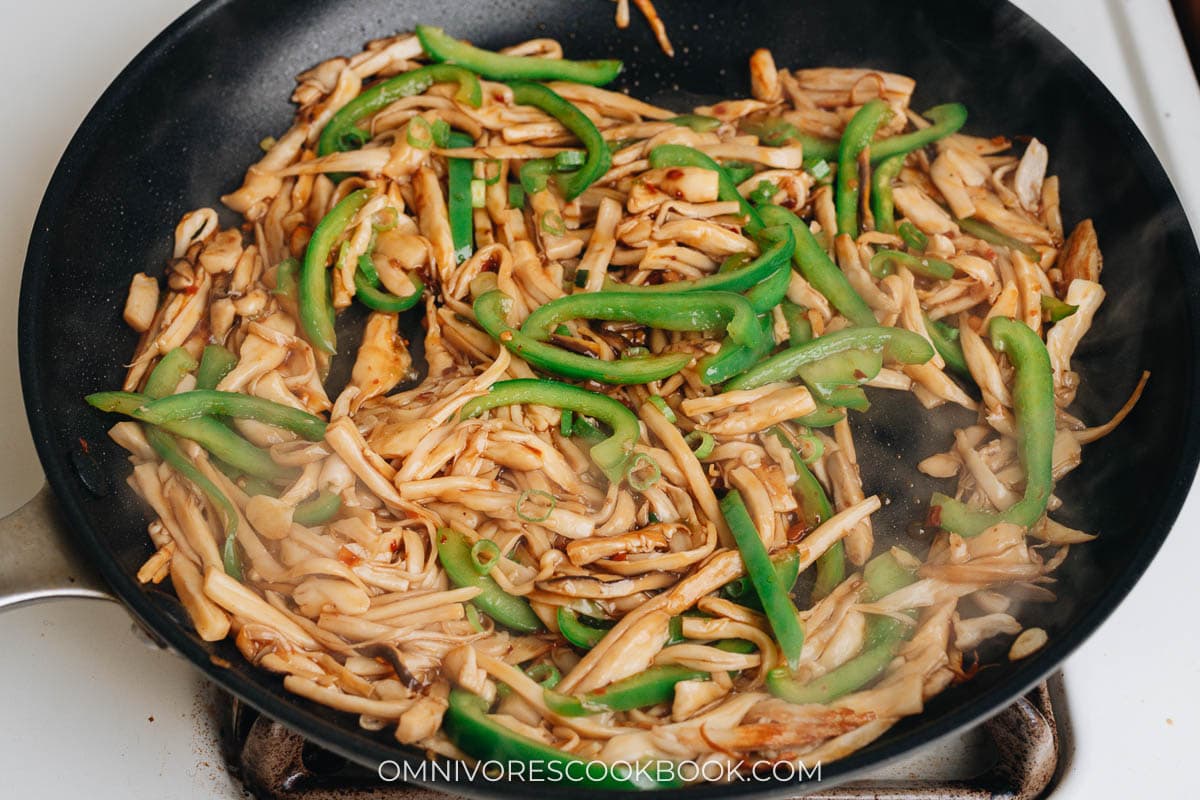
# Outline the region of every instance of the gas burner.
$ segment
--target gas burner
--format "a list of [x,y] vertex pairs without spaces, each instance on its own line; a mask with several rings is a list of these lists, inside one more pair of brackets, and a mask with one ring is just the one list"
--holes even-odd
[[[927,749],[864,780],[804,795],[812,800],[1001,800],[1033,800],[1044,795],[1061,768],[1069,732],[1057,708],[1061,709],[1061,678],[1058,674],[979,727]],[[284,726],[264,716],[234,698],[224,696],[218,706],[223,751],[230,771],[256,800],[445,800],[448,795],[411,785],[383,784],[373,772],[311,743]]]

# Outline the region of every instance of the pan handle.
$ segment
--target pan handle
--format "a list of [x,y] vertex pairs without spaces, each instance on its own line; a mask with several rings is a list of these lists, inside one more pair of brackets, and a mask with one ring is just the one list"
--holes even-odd
[[112,600],[116,599],[96,570],[77,551],[57,508],[57,503],[49,487],[45,484],[30,501],[0,520],[0,611],[43,600],[73,597]]

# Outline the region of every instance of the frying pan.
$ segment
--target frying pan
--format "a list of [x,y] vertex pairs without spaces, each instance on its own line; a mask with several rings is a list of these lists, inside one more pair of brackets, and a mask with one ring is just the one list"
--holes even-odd
[[[730,3],[713,0],[659,4],[679,53],[673,61],[661,55],[643,24],[618,32],[609,5],[523,0],[461,2],[372,0],[212,0],[198,4],[154,40],[112,84],[80,127],[48,187],[30,242],[20,297],[19,354],[28,417],[54,500],[46,492],[1,525],[8,560],[0,570],[0,594],[38,597],[53,564],[74,558],[92,566],[143,625],[223,688],[320,744],[372,768],[384,759],[416,762],[422,755],[397,745],[389,732],[364,732],[355,719],[287,694],[277,677],[248,665],[230,642],[203,643],[168,587],[138,585],[134,574],[150,552],[146,510],[122,482],[129,465],[104,433],[112,421],[83,404],[83,393],[118,386],[136,338],[119,319],[129,276],[139,270],[161,275],[178,216],[235,187],[263,137],[286,130],[293,110],[288,101],[294,75],[329,55],[355,53],[366,40],[428,22],[492,48],[534,36],[554,36],[575,57],[617,56],[627,61],[619,86],[652,101],[687,111],[695,103],[747,95],[746,60],[753,48],[768,46],[781,66],[873,66],[917,79],[916,108],[958,99],[970,107],[969,133],[1037,136],[1049,147],[1068,227],[1085,215],[1094,219],[1106,260],[1102,279],[1110,296],[1076,356],[1084,387],[1072,411],[1093,424],[1111,416],[1146,368],[1154,374],[1138,407],[1114,433],[1086,449],[1083,465],[1059,484],[1063,523],[1101,534],[1097,541],[1074,549],[1056,577],[1057,603],[1024,605],[1017,613],[1023,624],[1047,629],[1050,643],[1023,662],[1009,663],[1000,649],[974,679],[944,692],[873,744],[822,769],[824,788],[989,717],[1050,672],[1105,619],[1146,568],[1182,506],[1200,454],[1197,353],[1200,312],[1200,255],[1170,182],[1132,122],[1094,76],[1052,36],[1008,2],[976,0],[821,0]],[[875,526],[882,541],[920,548],[905,532],[936,485],[913,468],[918,459],[947,447],[949,429],[970,419],[945,408],[926,414],[908,396],[876,392],[872,411],[854,420],[867,489],[891,500]],[[794,795],[803,785],[748,782],[667,792],[692,797]],[[522,784],[480,782],[441,787],[476,796],[509,797],[529,790]],[[580,787],[538,785],[546,797],[580,796]],[[58,536],[66,545],[52,557],[35,549]],[[41,565],[44,576],[28,575],[29,563]],[[349,336],[357,321],[346,318],[342,333]],[[74,593],[98,593],[79,581]]]

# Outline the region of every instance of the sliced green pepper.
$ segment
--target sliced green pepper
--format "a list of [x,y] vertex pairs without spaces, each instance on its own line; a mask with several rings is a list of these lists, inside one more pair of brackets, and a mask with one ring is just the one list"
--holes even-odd
[[860,183],[858,160],[860,153],[869,146],[879,126],[890,118],[892,111],[885,101],[875,99],[864,104],[846,126],[839,146],[835,198],[838,235],[848,235],[857,240],[859,232],[858,209],[860,194]]
[[[220,382],[236,365],[238,361],[238,357],[221,345],[213,344],[205,347],[197,371],[195,389],[215,389]],[[293,258],[292,265],[297,264]]]
[[251,419],[270,425],[292,431],[310,441],[321,441],[324,437],[326,422],[315,415],[264,399],[239,393],[210,390],[192,390],[156,400],[136,410],[133,415],[137,419],[156,425],[207,416],[227,416],[244,419]]
[[[860,654],[809,683],[799,683],[782,668],[771,670],[767,678],[767,688],[774,695],[794,704],[826,704],[866,686],[881,675],[894,658],[901,644],[911,633],[911,627],[888,617],[876,617],[871,620],[863,650]],[[901,566],[890,552],[876,557],[864,569],[869,601],[875,601],[913,582],[915,575]]]
[[465,753],[480,761],[492,761],[500,763],[536,763],[556,776],[561,775],[565,781],[597,788],[636,790],[677,787],[682,783],[674,774],[668,779],[656,781],[654,772],[621,765],[611,765],[602,770],[587,770],[590,763],[557,748],[517,733],[490,717],[486,700],[461,689],[450,691],[448,707],[444,719],[444,730],[452,742]]
[[[278,465],[266,451],[255,446],[240,436],[220,421],[207,416],[155,423],[164,431],[194,441],[218,459],[243,473],[270,481],[294,479],[298,474],[298,469]],[[138,419],[138,412],[154,401],[148,395],[120,392],[102,392],[89,395],[85,398],[88,403],[102,411],[118,413]]]
[[[790,594],[799,576],[799,556],[794,547],[769,555],[780,585],[784,591]],[[721,594],[726,598],[745,606],[761,610],[762,606],[754,586],[747,576],[743,576],[722,587]]]
[[406,72],[380,82],[364,91],[336,112],[325,126],[318,141],[317,156],[326,156],[333,152],[351,150],[362,146],[370,138],[356,123],[376,113],[399,99],[422,93],[435,83],[450,82],[460,84],[456,99],[478,109],[482,104],[482,90],[477,77],[465,68],[448,65],[434,64]]
[[1041,255],[1038,250],[1031,245],[1002,232],[987,223],[972,219],[957,219],[956,221],[961,230],[974,237],[992,244],[1001,246],[1018,251],[1035,263],[1040,263]]
[[612,282],[606,284],[604,289],[654,294],[668,292],[703,292],[718,291],[741,292],[751,289],[777,273],[781,267],[786,267],[795,250],[796,240],[788,226],[778,226],[761,230],[756,238],[760,245],[760,255],[740,266],[736,265],[729,269],[719,271],[705,277],[644,286],[636,286]]
[[853,288],[845,276],[817,241],[806,224],[791,211],[775,205],[767,205],[760,208],[761,218],[768,225],[786,225],[792,230],[795,242],[794,260],[802,276],[842,314],[855,325],[872,326],[878,324],[874,313]]
[[397,296],[379,288],[371,282],[368,274],[361,267],[354,272],[354,280],[356,292],[355,297],[366,306],[373,310],[385,313],[399,313],[410,309],[420,301],[424,290],[424,283],[416,273],[410,273],[409,278],[415,287],[411,295]]
[[[194,484],[210,501],[222,517],[225,538],[222,550],[223,566],[227,574],[240,581],[243,576],[240,554],[236,546],[236,534],[238,526],[238,514],[229,497],[195,466],[173,437],[163,430],[153,426],[146,426],[145,432],[148,443],[162,459],[182,476]],[[197,367],[195,360],[182,348],[176,348],[163,356],[148,378],[145,387],[147,399],[156,399],[167,395],[174,390],[183,376]]]
[[524,598],[508,594],[491,578],[478,572],[472,565],[469,548],[461,534],[449,528],[439,528],[437,535],[437,548],[439,561],[453,584],[458,587],[477,587],[482,591],[470,602],[503,626],[522,633],[533,633],[543,629],[542,623]]
[[773,323],[770,314],[764,314],[758,318],[758,338],[750,344],[738,344],[728,337],[722,344],[717,353],[703,358],[697,364],[697,370],[702,384],[708,386],[722,383],[741,374],[763,360],[775,346],[772,331]]
[[[607,172],[611,164],[611,157],[605,141],[597,128],[581,110],[547,87],[540,84],[524,82],[513,82],[511,86],[515,103],[526,105],[533,105],[556,119],[576,136],[587,151],[587,156],[582,166],[577,171],[556,177],[567,200],[572,200]],[[534,59],[545,62],[549,59]]]
[[922,114],[933,122],[929,127],[908,133],[890,137],[871,143],[871,163],[878,163],[898,155],[906,154],[953,134],[963,127],[967,118],[967,109],[961,103],[949,103],[933,107]]
[[813,338],[812,324],[807,315],[807,309],[785,299],[782,304],[782,309],[789,333],[789,345],[794,346],[808,341]]
[[899,224],[897,231],[901,238],[908,247],[919,252],[924,252],[928,245],[928,237],[910,221],[906,220]]
[[821,161],[833,161],[838,157],[839,142],[821,138],[801,131],[793,125],[780,117],[756,122],[744,122],[740,125],[742,131],[758,137],[761,143],[767,146],[783,146],[792,141],[797,142],[801,145],[805,166]]
[[293,522],[303,526],[314,526],[323,524],[337,514],[341,507],[342,503],[340,496],[324,489],[314,498],[298,505],[293,514]]
[[719,181],[718,196],[721,201],[739,203],[739,213],[748,220],[745,225],[747,232],[753,235],[763,227],[763,221],[752,205],[741,195],[728,171],[705,153],[690,147],[674,144],[664,144],[656,147],[649,153],[649,163],[652,168],[677,167],[699,167],[717,172]]
[[946,364],[948,368],[961,377],[973,381],[959,338],[959,333],[958,329],[938,320],[933,320],[926,316],[923,316],[926,331],[936,350]]
[[699,133],[715,131],[722,124],[721,120],[710,116],[695,114],[686,114],[670,118],[665,121],[678,126],[687,127]]
[[500,81],[521,80],[557,80],[601,86],[613,81],[622,69],[622,61],[615,60],[574,61],[570,60],[508,55],[481,49],[447,35],[442,28],[425,25],[417,25],[415,31],[423,49],[434,61],[457,64],[488,79]]
[[882,353],[884,360],[909,364],[923,364],[933,357],[934,350],[925,338],[903,329],[887,327],[863,327],[846,329],[829,333],[805,343],[780,352],[728,383],[726,389],[750,389],[779,381],[786,381],[797,375],[801,367],[850,350],[864,350]]
[[766,549],[738,491],[730,490],[720,502],[720,509],[734,537],[746,568],[746,572],[759,597],[785,662],[793,669],[798,665],[804,640],[804,633],[799,620],[798,613],[786,589],[781,584]]
[[[780,428],[776,427],[772,432],[790,453],[797,479],[792,488],[800,507],[800,515],[809,531],[814,530],[833,516],[832,506],[823,488],[791,440]],[[845,574],[844,544],[840,540],[819,556],[816,562],[816,577],[812,591],[812,599],[816,601],[826,596],[844,580]]]
[[305,332],[313,346],[328,354],[336,354],[335,315],[330,295],[330,282],[327,265],[334,243],[344,232],[349,223],[367,201],[371,193],[369,189],[360,189],[349,194],[335,205],[317,225],[308,244],[302,266],[298,291],[300,319]]
[[990,337],[996,350],[1007,354],[1015,369],[1014,387],[1012,392],[1020,459],[1026,475],[1026,485],[1023,498],[1004,511],[990,512],[972,509],[962,502],[937,492],[931,500],[930,521],[946,530],[968,537],[977,535],[995,524],[1006,522],[1028,528],[1033,526],[1045,512],[1053,486],[1053,448],[1056,432],[1056,410],[1052,371],[1048,351],[1040,336],[1021,322],[1002,317],[994,317],[989,326]]
[[1069,304],[1052,295],[1042,294],[1040,304],[1041,310],[1049,322],[1056,323],[1071,316],[1078,310],[1078,306]]
[[869,270],[874,277],[881,278],[892,273],[894,269],[894,264],[900,264],[907,268],[915,274],[930,278],[941,280],[948,280],[954,277],[955,267],[948,262],[930,257],[913,255],[902,251],[887,249],[881,249],[874,254],[869,263]]
[[557,612],[557,620],[560,634],[573,645],[582,649],[590,649],[596,646],[608,632],[608,629],[592,627],[583,623],[573,610],[564,606],[559,608]]
[[885,233],[895,233],[894,205],[892,189],[892,183],[902,169],[906,156],[902,154],[883,160],[874,170],[872,176],[872,184],[871,203],[875,229]]
[[[471,184],[474,177],[474,161],[470,159],[456,158],[449,158],[447,166],[448,178],[448,216],[456,263],[461,263],[471,256],[473,249],[473,235],[474,229]],[[448,143],[449,148],[468,148],[474,146],[474,139],[466,134],[455,131],[449,134]]]
[[580,414],[592,417],[607,424],[614,433],[591,448],[591,457],[612,482],[620,481],[640,434],[638,418],[624,405],[610,397],[570,385],[547,380],[529,379],[514,379],[495,383],[487,394],[473,399],[465,404],[461,412],[462,419],[468,419],[498,407],[517,404],[532,404],[572,410],[576,414],[578,426]]
[[846,407],[861,411],[869,407],[865,394],[858,385],[877,376],[882,367],[882,358],[879,353],[868,350],[848,350],[833,356],[805,365],[799,369],[797,374],[809,388],[814,398],[823,404],[836,407]]
[[682,681],[708,679],[708,673],[676,665],[659,665],[650,667],[634,675],[615,682],[599,690],[575,697],[548,690],[543,691],[544,700],[553,713],[566,717],[576,717],[606,711],[627,711],[669,702],[673,699],[676,684]]
[[[493,338],[533,366],[559,376],[581,380],[591,380],[614,385],[632,385],[648,383],[668,377],[678,372],[691,362],[693,356],[682,353],[672,353],[607,361],[577,354],[538,340],[508,325],[506,318],[512,299],[497,289],[483,293],[473,304],[478,324]],[[590,295],[575,295],[574,297],[586,297]]]

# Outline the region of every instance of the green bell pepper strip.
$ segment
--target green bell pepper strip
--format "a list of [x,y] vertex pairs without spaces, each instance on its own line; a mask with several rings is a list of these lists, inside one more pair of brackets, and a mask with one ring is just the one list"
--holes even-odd
[[323,524],[337,514],[341,507],[342,503],[340,496],[327,490],[322,490],[317,497],[300,504],[296,508],[293,514],[293,522],[303,526],[313,526]]
[[780,188],[774,183],[766,180],[761,180],[749,194],[747,198],[752,205],[757,206],[766,204],[771,202]]
[[804,133],[792,124],[781,118],[776,118],[755,122],[745,122],[741,124],[741,131],[758,137],[761,143],[767,146],[784,146],[790,141],[800,142],[805,165],[823,160],[835,160],[838,155],[839,142]]
[[174,392],[183,376],[197,369],[197,363],[185,349],[177,347],[167,353],[161,358],[148,377],[144,389],[144,393],[148,398],[155,399],[161,398]]
[[[964,105],[957,103],[949,103],[934,107],[924,112],[923,116],[931,120],[932,124],[924,129],[886,138],[872,143],[870,159],[873,165],[898,155],[909,153],[956,132],[965,124],[968,115]],[[801,142],[806,163],[810,160],[833,160],[839,156],[839,142],[805,134],[782,120],[773,120],[755,125],[742,124],[742,130],[758,136],[764,144],[772,145],[783,144],[788,137]]]
[[[299,470],[277,464],[267,452],[253,445],[218,420],[205,416],[155,423],[167,432],[194,441],[216,458],[243,473],[267,480],[290,480],[298,476]],[[85,399],[89,404],[103,411],[117,413],[137,419],[139,411],[155,401],[147,395],[114,391],[90,394]]]
[[730,292],[707,292],[696,295],[681,293],[641,293],[616,291],[569,295],[553,300],[534,310],[521,327],[521,332],[538,341],[548,341],[557,324],[577,319],[631,322],[662,330],[683,331],[707,331],[725,329],[732,340],[740,344],[750,344],[756,341],[759,329],[753,306],[741,295]]
[[546,704],[553,713],[566,717],[576,717],[606,711],[627,711],[669,702],[674,698],[675,684],[688,680],[708,679],[709,673],[675,665],[659,665],[650,667],[634,675],[615,682],[597,691],[586,693],[579,697],[567,695],[547,689],[542,693]]
[[414,273],[409,274],[409,278],[415,286],[412,294],[404,296],[397,296],[381,289],[371,283],[368,275],[360,268],[355,271],[354,280],[356,293],[355,297],[364,305],[373,310],[385,313],[399,313],[410,309],[420,301],[424,290],[424,282]]
[[[215,389],[220,382],[236,365],[239,358],[226,348],[220,345],[214,344],[205,347],[203,351],[196,376],[196,389]],[[297,263],[292,259],[293,264]]]
[[300,263],[296,258],[288,257],[279,263],[276,269],[275,281],[276,285],[271,294],[288,298],[293,303],[298,304],[298,283],[300,268]]
[[546,190],[550,177],[556,173],[556,166],[553,159],[535,159],[525,162],[519,170],[518,177],[522,188],[526,194],[533,194]]
[[817,410],[810,414],[795,419],[794,423],[811,428],[822,428],[831,427],[846,418],[846,414],[842,410],[818,403]]
[[894,204],[892,190],[892,184],[902,168],[907,155],[899,154],[883,161],[873,170],[872,181],[871,204],[875,230],[887,233],[895,233],[896,229],[894,214]]
[[[165,431],[153,426],[146,426],[145,431],[148,443],[162,459],[182,476],[193,483],[209,500],[222,516],[225,538],[222,550],[223,566],[227,574],[240,581],[243,576],[240,554],[236,546],[236,535],[239,519],[235,508],[227,495],[195,466],[173,437]],[[197,367],[195,360],[183,348],[175,348],[162,357],[148,378],[145,387],[146,399],[158,399],[174,391],[182,377]]]
[[521,80],[544,81],[557,80],[601,86],[609,83],[617,77],[624,65],[618,60],[601,60],[579,61],[508,55],[481,49],[447,35],[442,28],[426,25],[416,25],[415,32],[425,52],[436,62],[457,64],[485,78],[500,81]]
[[914,273],[929,278],[941,280],[948,280],[954,277],[955,267],[948,262],[930,257],[913,255],[902,251],[887,249],[881,249],[874,254],[869,263],[869,271],[875,278],[881,278],[893,273],[895,264],[902,265]]
[[989,512],[972,509],[962,502],[937,492],[931,500],[930,521],[946,530],[968,537],[977,535],[989,527],[1002,522],[1012,523],[1027,528],[1032,527],[1044,514],[1053,486],[1053,448],[1056,430],[1056,410],[1052,372],[1048,351],[1040,336],[1021,322],[997,316],[990,323],[989,332],[993,347],[998,351],[1007,354],[1015,369],[1015,375],[1012,393],[1020,459],[1026,474],[1026,485],[1023,498],[1002,512]]
[[780,582],[766,549],[738,491],[730,490],[720,502],[720,509],[734,537],[746,568],[746,572],[759,597],[781,653],[787,664],[793,669],[798,665],[804,640],[804,633],[799,620],[798,613],[786,589]]
[[462,407],[461,418],[465,420],[497,407],[519,404],[533,404],[572,410],[576,415],[576,426],[580,415],[587,415],[607,424],[612,430],[612,435],[591,448],[591,457],[611,481],[618,482],[624,475],[626,465],[640,436],[638,417],[621,403],[607,396],[574,386],[553,381],[534,379],[514,379],[499,382],[493,385],[487,394],[474,398]]
[[884,360],[909,364],[922,364],[932,358],[934,351],[929,342],[919,335],[899,328],[883,327],[847,328],[826,334],[809,342],[783,350],[727,384],[726,389],[751,389],[770,383],[789,380],[796,375],[802,367],[849,350],[867,350],[882,353]]
[[884,100],[875,99],[864,104],[845,127],[838,151],[838,167],[836,177],[835,200],[838,235],[848,234],[856,240],[859,234],[858,207],[861,192],[858,159],[862,151],[870,146],[878,127],[891,117],[892,111]]
[[756,341],[748,345],[737,344],[727,337],[716,354],[706,356],[697,361],[697,371],[703,385],[713,385],[722,383],[743,373],[763,360],[775,346],[772,331],[773,323],[770,314],[765,314],[758,318],[758,326],[759,334]]
[[645,286],[636,286],[612,282],[605,282],[605,290],[654,294],[669,292],[706,292],[717,291],[742,292],[751,289],[777,273],[781,267],[786,267],[795,249],[796,239],[788,226],[761,229],[756,238],[760,246],[760,255],[741,266],[717,272],[706,277]]
[[336,112],[325,126],[317,143],[317,156],[359,148],[367,141],[368,136],[357,124],[360,120],[373,115],[397,100],[422,93],[435,83],[453,82],[459,85],[456,99],[478,109],[482,104],[482,90],[477,77],[467,69],[451,65],[433,64],[400,74],[371,86]]
[[877,376],[882,366],[882,359],[879,353],[867,350],[848,350],[833,356],[801,367],[797,374],[806,384],[817,401],[829,406],[854,408],[854,410],[865,411],[869,404],[865,395],[858,385]]
[[582,622],[573,610],[564,606],[559,608],[557,612],[557,620],[560,634],[571,644],[582,649],[590,649],[596,646],[608,632],[608,629],[591,627]]
[[871,162],[875,164],[896,156],[909,153],[955,133],[965,124],[967,117],[966,107],[959,103],[949,103],[933,107],[922,114],[932,122],[929,127],[908,133],[890,137],[871,143]]
[[951,371],[964,378],[973,381],[959,338],[959,332],[956,328],[938,320],[933,320],[924,315],[925,329],[936,350]]
[[755,171],[754,165],[743,161],[726,161],[723,167],[734,184],[740,185],[751,177]]
[[747,220],[745,224],[746,231],[754,236],[763,226],[763,221],[753,206],[741,195],[728,171],[706,154],[693,148],[676,144],[666,144],[655,147],[649,154],[649,163],[652,168],[677,167],[696,167],[717,171],[719,181],[718,196],[721,201],[739,203],[739,213]]
[[760,283],[745,292],[745,297],[755,312],[762,314],[769,313],[784,300],[791,281],[792,267],[786,262]]
[[[793,547],[770,555],[770,559],[780,584],[784,591],[790,594],[799,576],[799,555]],[[721,594],[726,598],[745,606],[761,610],[761,602],[748,576],[743,576],[722,587]]]
[[792,230],[795,242],[794,260],[802,276],[842,314],[854,324],[861,326],[873,326],[878,324],[873,311],[852,287],[844,274],[831,259],[804,222],[792,212],[777,205],[765,205],[760,210],[761,218],[767,225],[786,225]]
[[[578,108],[547,87],[540,84],[519,81],[511,84],[515,103],[534,106],[556,119],[575,135],[583,145],[587,153],[583,166],[574,172],[556,176],[557,181],[567,200],[572,200],[607,172],[611,164],[611,157],[602,135],[589,118]],[[532,59],[543,62],[552,61],[548,59]]]
[[808,341],[813,338],[813,331],[811,322],[808,318],[805,308],[785,299],[782,303],[782,311],[788,328],[789,338],[789,345],[794,346]]
[[470,550],[461,534],[449,528],[439,528],[437,535],[437,546],[438,558],[452,583],[457,587],[477,587],[482,591],[469,602],[503,626],[522,633],[533,633],[544,629],[542,623],[524,598],[508,594],[491,578],[478,572],[473,565],[470,556]]
[[[792,489],[800,506],[800,515],[810,531],[834,516],[833,508],[823,488],[793,443],[781,429],[777,427],[772,429],[777,438],[789,452],[797,477]],[[844,580],[845,574],[844,545],[840,539],[816,560],[816,575],[811,598],[815,601],[826,596]]]
[[336,204],[317,225],[307,246],[301,269],[298,293],[300,320],[305,332],[313,346],[328,354],[336,354],[335,314],[330,297],[330,281],[327,265],[334,243],[343,233],[351,220],[368,200],[371,192],[367,189],[360,189],[348,195]]
[[[448,178],[448,216],[456,263],[461,263],[471,256],[473,249],[473,237],[474,225],[471,183],[474,177],[474,161],[470,159],[456,158],[449,158],[447,166]],[[449,134],[448,143],[449,148],[468,148],[474,146],[474,138],[464,133],[454,131]]]
[[156,400],[136,410],[133,415],[136,419],[158,425],[171,422],[207,416],[226,416],[244,419],[252,419],[265,424],[289,430],[310,441],[322,441],[326,426],[325,421],[312,414],[264,399],[239,393],[210,390],[192,390]]
[[[859,654],[819,678],[807,683],[800,683],[781,668],[771,670],[767,677],[767,687],[771,694],[798,705],[831,703],[840,697],[865,687],[881,675],[894,658],[902,642],[911,635],[912,628],[889,617],[873,617],[869,624],[863,650]],[[890,552],[876,557],[864,568],[868,601],[875,601],[913,582],[916,575],[901,566]]]
[[956,222],[962,231],[974,237],[992,244],[1001,246],[1018,251],[1035,263],[1040,263],[1041,255],[1033,246],[1013,237],[1001,232],[994,227],[982,221],[971,219],[957,219]]
[[1045,317],[1052,323],[1056,323],[1072,315],[1078,310],[1078,306],[1069,304],[1052,295],[1042,294],[1040,305],[1042,311]]
[[497,289],[483,293],[473,304],[477,322],[489,335],[532,366],[559,376],[579,380],[592,380],[613,385],[637,385],[663,379],[680,371],[691,362],[692,358],[689,354],[675,353],[607,361],[577,354],[538,340],[508,325],[506,318],[512,299]]
[[908,247],[919,252],[924,252],[928,245],[928,237],[910,221],[906,220],[898,224],[897,233]]
[[604,789],[641,790],[678,787],[683,783],[673,774],[661,781],[656,780],[654,771],[609,767],[602,770],[588,770],[589,762],[549,745],[518,733],[496,721],[488,713],[488,704],[480,697],[462,689],[452,689],[444,719],[444,730],[449,739],[463,752],[480,761],[536,763],[569,783]]
[[719,119],[709,116],[694,114],[684,114],[665,120],[665,121],[678,126],[687,127],[697,132],[710,132],[719,128],[722,123]]

